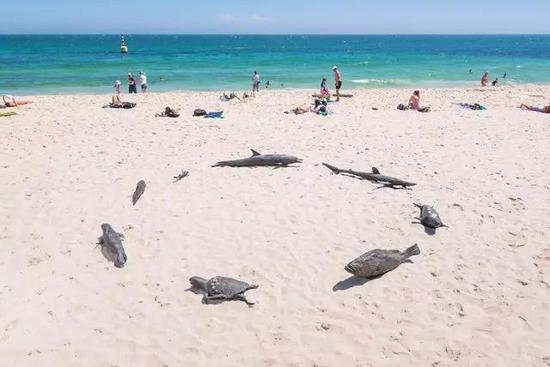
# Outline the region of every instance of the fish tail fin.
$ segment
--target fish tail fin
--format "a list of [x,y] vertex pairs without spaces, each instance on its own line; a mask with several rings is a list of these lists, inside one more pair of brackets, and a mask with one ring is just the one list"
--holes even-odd
[[330,165],[326,163],[322,163],[325,167],[329,168],[333,173],[338,175],[338,174],[342,172],[343,171],[334,166]]
[[420,250],[417,244],[414,245],[406,249],[402,254],[408,258],[415,255],[419,255],[420,254]]

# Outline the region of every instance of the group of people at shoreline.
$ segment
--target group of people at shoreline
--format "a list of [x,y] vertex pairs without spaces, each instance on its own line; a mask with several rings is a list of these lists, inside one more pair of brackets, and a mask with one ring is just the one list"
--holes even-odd
[[[335,84],[336,96],[337,97],[336,101],[340,101],[340,90],[342,86],[343,83],[341,74],[337,66],[333,66],[332,71],[333,71]],[[327,78],[323,76],[321,83],[320,89],[320,93],[321,97],[326,98],[330,98],[331,94],[327,86]]]
[[[327,114],[327,104],[331,99],[332,95],[327,85],[327,77],[322,77],[319,94],[314,101],[314,106],[308,109],[301,106],[289,111],[297,114],[301,114],[309,111],[321,114]],[[139,81],[141,93],[147,93],[148,86],[146,74],[141,70],[137,79],[129,72],[127,76],[129,94],[137,94],[137,85]],[[429,112],[430,108],[421,106],[420,101],[420,91],[415,89],[409,99],[407,105],[401,104],[397,108],[401,110],[413,110],[421,112]],[[135,104],[121,101],[121,84],[120,80],[116,80],[114,84],[114,94],[111,102],[108,106],[116,108],[124,107],[126,103],[135,106]],[[33,102],[28,100],[17,99],[10,95],[4,95],[0,104],[0,108],[11,107],[15,107]],[[341,72],[337,66],[333,66],[332,70],[334,78],[335,95],[337,101],[339,101],[341,96],[340,92],[343,84]],[[252,77],[252,91],[251,95],[244,93],[243,98],[254,97],[259,93],[261,83],[260,74],[254,70]],[[521,104],[519,108],[526,110],[545,113],[550,113],[550,105],[546,106],[534,106],[525,104]],[[489,72],[484,72],[481,79],[481,86],[486,88],[489,84]],[[230,100],[237,96],[234,92],[228,96],[224,94],[224,100]],[[498,86],[498,77],[492,82],[492,86]],[[268,80],[265,84],[266,90],[271,85]],[[506,78],[507,74],[503,73],[503,78]]]
[[[128,94],[137,94],[137,80],[130,71],[127,75],[128,87]],[[146,93],[148,87],[146,74],[142,70],[139,73],[139,78],[138,78],[141,90],[142,93]],[[115,94],[120,96],[121,90],[121,84],[120,80],[116,80],[114,84]]]

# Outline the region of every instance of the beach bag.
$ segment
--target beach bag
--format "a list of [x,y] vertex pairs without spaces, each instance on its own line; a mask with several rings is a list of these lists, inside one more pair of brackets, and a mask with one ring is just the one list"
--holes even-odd
[[205,110],[201,109],[195,109],[193,115],[194,116],[206,116],[207,114],[207,112]]
[[128,102],[122,102],[122,108],[125,109],[130,109],[135,107],[136,105],[136,103]]
[[429,107],[425,106],[427,107],[423,107],[419,109],[418,108],[418,112],[430,112],[430,107]]
[[403,110],[401,111],[408,110],[408,107],[403,104],[399,104],[397,107],[398,110]]

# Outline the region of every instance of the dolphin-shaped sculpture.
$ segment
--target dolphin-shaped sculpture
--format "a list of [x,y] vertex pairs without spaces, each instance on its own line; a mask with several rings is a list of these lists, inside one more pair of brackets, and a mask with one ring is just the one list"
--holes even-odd
[[294,156],[281,154],[261,154],[255,150],[251,149],[252,153],[251,157],[242,159],[225,161],[218,162],[211,167],[251,167],[262,166],[285,167],[291,164],[296,163],[301,163],[303,160]]
[[340,169],[334,166],[330,165],[326,163],[321,163],[325,166],[330,169],[333,173],[337,174],[344,173],[359,178],[368,180],[373,182],[382,184],[388,187],[395,188],[398,186],[405,188],[416,185],[415,183],[409,182],[396,178],[389,176],[382,175],[376,167],[372,167],[372,172],[363,172],[351,170]]

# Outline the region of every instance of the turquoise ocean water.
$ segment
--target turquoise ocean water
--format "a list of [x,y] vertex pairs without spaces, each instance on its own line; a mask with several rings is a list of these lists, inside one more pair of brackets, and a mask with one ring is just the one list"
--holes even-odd
[[[264,83],[268,79],[274,88],[318,88],[322,76],[332,78],[331,67],[338,64],[343,74],[345,89],[364,87],[408,87],[477,85],[483,71],[489,71],[491,78],[498,77],[504,83],[550,83],[550,35],[432,36],[276,36],[160,35],[126,35],[130,51],[126,56],[119,53],[119,35],[0,35],[0,93],[23,94],[39,94],[85,92],[111,93],[114,80],[120,79],[125,87],[127,72],[138,73],[141,69],[147,73],[150,91],[185,90],[236,90],[249,88],[252,72],[257,69]],[[508,75],[505,80],[501,78],[504,73]]]

